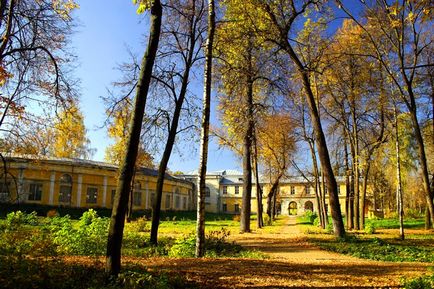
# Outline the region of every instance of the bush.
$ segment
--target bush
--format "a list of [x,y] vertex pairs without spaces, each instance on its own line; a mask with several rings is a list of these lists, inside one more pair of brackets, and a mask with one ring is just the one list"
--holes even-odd
[[26,213],[21,211],[15,211],[17,212],[12,212],[8,214],[7,214],[5,222],[5,229],[10,230],[15,230],[17,229],[23,225],[31,225],[35,226],[38,225],[38,221],[36,212],[33,212],[29,214]]
[[59,212],[58,214],[57,210],[53,209],[51,210],[49,210],[46,215],[48,218],[51,218],[59,216]]
[[375,234],[376,230],[375,225],[372,223],[367,223],[366,225],[365,223],[365,227],[364,230],[366,234]]
[[330,221],[328,222],[325,229],[327,233],[333,233],[333,225],[332,221],[328,220]]
[[150,232],[150,228],[148,222],[145,217],[141,217],[131,223],[131,229],[136,232]]
[[169,256],[174,257],[193,257],[195,256],[195,252],[196,238],[195,234],[190,234],[186,236],[181,238],[180,238],[175,241],[175,243],[171,248],[169,252]]
[[408,209],[405,211],[405,215],[407,218],[414,219],[421,218],[425,216],[424,213],[420,213],[418,210],[414,209]]
[[107,241],[109,220],[105,218],[98,217],[97,212],[91,209],[82,215],[76,229],[74,227],[69,216],[61,217],[55,217],[49,220],[45,227],[52,233],[54,243],[59,246],[60,253],[78,255],[102,255],[105,251]]
[[269,216],[267,215],[269,214],[264,214],[263,217],[264,224],[269,225],[271,225],[271,220]]
[[403,287],[406,289],[430,289],[434,288],[434,275],[429,276],[425,275],[423,276],[411,279],[402,279]]
[[236,214],[238,215],[234,215],[232,219],[234,220],[232,221],[239,222],[240,222],[241,217],[239,216],[241,215]]
[[298,223],[309,224],[314,224],[315,220],[319,218],[318,217],[317,214],[313,212],[308,210],[301,216],[297,217],[297,221]]

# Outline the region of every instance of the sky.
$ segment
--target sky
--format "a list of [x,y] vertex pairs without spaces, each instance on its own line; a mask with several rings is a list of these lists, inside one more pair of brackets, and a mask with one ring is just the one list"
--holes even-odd
[[[106,128],[102,126],[105,119],[104,105],[101,97],[107,95],[107,90],[112,82],[119,79],[119,72],[114,68],[118,65],[129,60],[128,49],[141,57],[145,46],[144,44],[148,30],[149,24],[146,17],[136,14],[136,8],[131,1],[119,0],[112,1],[100,0],[77,0],[80,8],[74,12],[74,16],[78,21],[78,26],[71,42],[74,51],[78,59],[76,75],[81,81],[80,90],[81,94],[80,103],[85,119],[85,124],[88,130],[88,136],[91,142],[91,147],[97,150],[93,158],[95,160],[103,161],[106,146],[111,143],[106,132]],[[182,146],[181,151],[173,151],[169,165],[169,170],[188,172],[197,169],[199,164],[199,143],[195,148]],[[240,169],[239,160],[228,150],[219,148],[215,141],[211,141],[209,149],[208,166],[209,171],[225,169]],[[214,101],[211,114],[212,122],[217,123]],[[202,98],[202,87],[191,87],[196,92]],[[159,161],[157,157],[155,161],[157,165]]]

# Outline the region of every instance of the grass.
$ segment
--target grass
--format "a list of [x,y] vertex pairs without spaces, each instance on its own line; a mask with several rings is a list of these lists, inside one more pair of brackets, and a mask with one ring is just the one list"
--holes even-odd
[[[399,221],[398,219],[368,219],[365,224],[372,224],[378,229],[398,229],[400,228]],[[424,219],[405,219],[404,222],[404,228],[411,229],[420,229],[424,228]]]
[[377,233],[371,234],[360,232],[347,232],[347,237],[342,239],[337,238],[316,226],[310,225],[301,218],[299,220],[302,231],[308,235],[309,240],[313,242],[321,248],[327,250],[360,258],[383,261],[402,262],[421,262],[434,263],[434,234],[423,230],[424,224],[424,220],[420,219],[410,219],[405,221],[404,225],[409,231],[403,241],[398,238],[399,221],[394,219],[385,219],[367,220],[366,225],[373,225]]

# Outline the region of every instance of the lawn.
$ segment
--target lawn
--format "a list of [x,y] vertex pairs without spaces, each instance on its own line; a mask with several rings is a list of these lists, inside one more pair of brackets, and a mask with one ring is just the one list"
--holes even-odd
[[424,230],[424,219],[410,219],[404,221],[405,234],[405,240],[399,240],[399,221],[395,219],[377,219],[367,220],[366,227],[374,228],[373,232],[368,233],[363,231],[347,232],[347,236],[343,239],[334,237],[329,230],[323,230],[312,224],[307,216],[303,216],[298,219],[299,225],[308,236],[310,241],[314,243],[323,249],[339,253],[372,260],[399,262],[419,262],[434,263],[434,236],[433,232]]

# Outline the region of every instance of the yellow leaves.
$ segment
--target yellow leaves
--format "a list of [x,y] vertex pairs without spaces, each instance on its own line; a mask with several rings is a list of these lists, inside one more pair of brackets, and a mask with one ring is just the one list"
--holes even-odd
[[137,11],[136,9],[137,14],[141,14],[145,12],[145,11],[150,9],[152,5],[152,1],[150,0],[133,0],[133,4],[138,6]]
[[73,10],[79,8],[79,5],[73,0],[53,0],[52,2],[52,6],[56,13],[63,18],[63,19],[68,20],[70,19],[70,15]]
[[70,106],[60,113],[59,118],[54,126],[55,130],[55,139],[53,145],[53,153],[56,157],[73,158],[80,158],[86,156],[86,147],[89,141],[86,137],[86,130],[84,124],[84,119],[82,114],[76,104],[72,103]]
[[7,80],[12,77],[14,76],[8,72],[4,67],[3,65],[0,65],[0,87],[5,85],[4,84],[8,81]]

